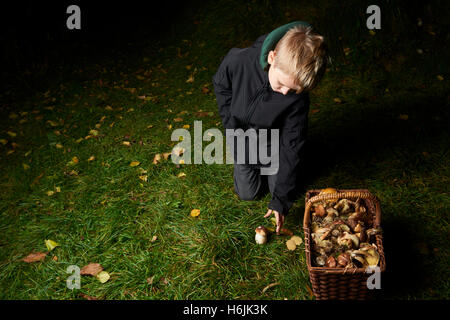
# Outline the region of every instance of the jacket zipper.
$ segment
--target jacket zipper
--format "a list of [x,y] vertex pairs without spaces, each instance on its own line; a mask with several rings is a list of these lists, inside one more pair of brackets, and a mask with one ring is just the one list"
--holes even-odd
[[261,92],[267,87],[268,83],[269,82],[265,82],[262,86],[263,87],[259,88],[253,99],[249,106],[248,111],[245,118],[245,125],[248,127],[251,117],[255,111],[256,107],[256,102],[260,99],[257,99],[261,97]]

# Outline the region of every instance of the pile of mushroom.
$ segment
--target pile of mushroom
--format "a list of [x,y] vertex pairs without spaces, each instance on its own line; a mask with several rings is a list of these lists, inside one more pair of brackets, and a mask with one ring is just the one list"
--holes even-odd
[[[320,201],[314,203],[311,208],[312,212],[311,234],[312,244],[313,262],[317,267],[338,268],[360,268],[373,267],[378,265],[380,257],[375,242],[375,235],[382,231],[378,228],[373,228],[372,216],[368,212],[361,199],[359,197],[355,202],[345,198]],[[334,189],[329,188],[324,190],[320,193],[329,193],[338,192]]]

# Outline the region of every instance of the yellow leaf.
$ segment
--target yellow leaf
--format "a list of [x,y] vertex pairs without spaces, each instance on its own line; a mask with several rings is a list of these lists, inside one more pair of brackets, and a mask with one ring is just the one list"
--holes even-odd
[[198,209],[195,209],[191,210],[190,214],[192,217],[196,217],[200,215],[200,210]]
[[32,150],[30,150],[23,155],[26,157],[30,155]]
[[131,143],[128,141],[123,141],[122,144],[126,146],[131,146]]
[[114,126],[115,122],[113,122],[108,126],[112,128]]
[[333,101],[337,103],[341,103],[343,101],[339,98],[334,98]]
[[56,242],[52,240],[45,240],[45,244],[48,250],[51,251],[56,247],[60,245]]
[[47,120],[47,124],[48,122],[51,126],[55,127],[59,125],[57,122],[51,120]]
[[11,131],[7,131],[7,134],[12,137],[16,137],[17,134],[16,133]]
[[155,242],[157,240],[157,236],[155,235],[154,235],[151,240],[151,242]]
[[184,120],[180,117],[176,117],[178,118],[174,118],[173,121],[176,122],[181,122]]
[[275,226],[276,226],[276,219],[277,218],[273,217],[271,218],[270,219],[271,223]]
[[375,31],[371,30],[369,30],[370,35],[374,36],[376,34]]
[[185,162],[182,158],[179,162],[179,164],[185,164]]
[[23,166],[24,170],[29,170],[30,168],[31,167],[27,164],[23,163]]
[[61,192],[61,188],[60,187],[56,187],[55,190],[57,192]]
[[292,251],[296,249],[296,242],[294,240],[290,239],[291,240],[286,241],[286,245],[288,249],[288,250]]
[[54,134],[58,136],[62,134],[60,132],[59,130],[54,130]]
[[149,125],[148,124],[147,129],[153,128],[154,125]]
[[437,79],[440,81],[443,81],[444,79],[444,77],[440,75],[437,75]]
[[141,163],[138,161],[132,161],[130,164],[131,167],[134,167],[139,165]]
[[54,191],[50,191],[52,190],[48,191],[47,190],[47,194],[48,196],[52,196],[54,193]]
[[79,143],[83,140],[84,140],[84,138],[80,138],[78,139],[74,142]]
[[275,228],[270,227],[266,227],[267,230],[273,233],[275,232]]
[[98,273],[97,276],[96,276],[101,283],[105,283],[110,279],[110,275],[106,271],[102,271]]
[[105,107],[105,110],[112,111],[113,111],[113,108],[112,107],[108,105],[108,106]]
[[294,241],[295,244],[298,245],[302,244],[303,241],[301,237],[297,236],[292,236],[290,240]]
[[90,156],[92,157],[88,157],[90,158],[86,161],[91,162],[95,160],[95,157],[94,156]]
[[142,174],[146,174],[147,172],[148,171],[140,167],[139,170],[140,173]]
[[161,161],[161,154],[156,154],[153,160],[153,164],[156,164]]
[[185,129],[189,129],[190,127],[190,125],[186,124],[187,125],[183,125],[184,130]]
[[185,173],[181,172],[176,176],[180,178],[182,177],[185,177],[187,175]]
[[14,119],[18,117],[19,116],[15,113],[11,113],[9,116],[10,119]]
[[78,158],[76,156],[72,158],[72,162],[75,163],[75,164],[79,162]]
[[15,150],[8,150],[6,153],[6,155],[9,155],[15,152]]
[[59,143],[58,143],[54,146],[59,149],[63,148],[63,146]]
[[168,153],[163,153],[163,157],[166,161],[168,158],[171,154],[171,152],[166,152]]
[[100,123],[103,122],[106,117],[107,116],[102,116],[102,117],[99,121]]
[[170,125],[172,124],[168,125],[167,129],[168,127],[168,130],[170,130],[172,129],[172,125]]
[[97,136],[99,132],[96,130],[93,129],[89,131],[89,134],[93,136]]
[[147,182],[148,178],[148,176],[146,175],[141,175],[143,176],[139,176],[139,179],[143,181]]
[[192,74],[186,81],[186,83],[190,83],[194,82],[194,77]]
[[0,143],[3,143],[1,144],[6,145],[8,141],[5,139],[0,139]]
[[99,123],[94,126],[98,129],[101,127],[101,123]]

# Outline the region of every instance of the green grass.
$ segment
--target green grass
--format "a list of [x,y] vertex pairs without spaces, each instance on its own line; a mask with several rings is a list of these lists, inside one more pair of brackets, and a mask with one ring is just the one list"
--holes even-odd
[[[422,30],[394,9],[386,14],[387,28],[371,36],[358,19],[334,16],[338,5],[306,5],[298,7],[291,1],[273,3],[212,2],[182,18],[175,33],[155,44],[143,39],[108,57],[100,55],[78,65],[68,65],[42,80],[38,90],[10,90],[2,94],[3,108],[0,123],[0,138],[9,142],[1,146],[0,261],[0,299],[80,299],[82,294],[107,299],[311,299],[303,244],[293,252],[287,250],[284,236],[271,238],[267,245],[259,246],[254,243],[254,228],[260,224],[271,225],[263,217],[270,199],[269,193],[258,201],[240,201],[233,191],[232,165],[185,165],[179,168],[167,160],[153,166],[153,155],[171,150],[169,123],[175,129],[189,123],[192,132],[193,120],[203,120],[203,129],[222,126],[213,93],[202,94],[203,85],[212,90],[211,78],[228,48],[248,46],[260,35],[284,23],[298,19],[313,22],[328,37],[334,62],[318,88],[311,95],[311,109],[320,111],[310,114],[308,175],[303,189],[330,187],[343,188],[367,188],[381,199],[387,270],[382,280],[383,298],[418,299],[448,298],[449,170],[448,61],[440,51],[444,27],[436,21],[428,21]],[[83,266],[98,261],[112,277],[103,285],[94,277],[83,276],[80,291],[66,289],[66,268],[70,265]],[[285,226],[301,236],[304,201],[304,191],[288,215]],[[33,251],[46,251],[44,239],[56,240],[60,245],[41,262],[27,264],[20,260]],[[85,138],[93,128],[99,131],[99,136],[77,142],[78,138]],[[344,13],[365,12],[365,6],[355,6]],[[180,111],[187,111],[181,123],[172,121]],[[140,168],[147,170],[148,182],[140,181]],[[201,109],[215,114],[199,118],[195,113]],[[189,213],[195,207],[202,213],[194,219]],[[275,281],[279,284],[262,293],[263,288]],[[196,68],[194,83],[185,83]],[[129,167],[130,161],[140,161],[139,167]],[[72,166],[69,161],[76,156],[80,161]],[[424,51],[423,56],[416,52],[418,43]],[[144,94],[155,98],[150,100],[138,99]],[[57,188],[61,190],[48,197],[47,192]],[[424,31],[429,25],[436,36]],[[131,141],[131,147],[123,146],[122,141]],[[179,172],[185,172],[186,178],[177,178]],[[399,115],[409,115],[407,120],[399,119]],[[347,56],[342,49],[352,49]],[[9,137],[8,130],[18,135]],[[337,96],[343,103],[333,102]],[[47,120],[57,122],[55,128]]]

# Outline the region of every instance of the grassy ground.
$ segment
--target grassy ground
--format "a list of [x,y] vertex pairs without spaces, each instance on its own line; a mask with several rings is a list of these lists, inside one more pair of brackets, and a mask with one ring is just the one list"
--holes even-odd
[[[446,36],[443,24],[422,17],[425,25],[418,27],[414,16],[401,15],[392,7],[386,17],[386,28],[372,35],[362,24],[366,6],[312,5],[296,6],[290,1],[270,3],[214,2],[192,9],[195,14],[185,16],[157,43],[144,39],[136,39],[120,51],[94,55],[88,60],[65,65],[59,70],[2,93],[3,108],[0,123],[1,152],[0,253],[0,299],[80,299],[84,295],[106,299],[311,299],[303,244],[293,252],[287,250],[284,236],[274,237],[264,246],[254,245],[254,227],[271,223],[263,218],[271,195],[256,201],[240,201],[233,191],[232,165],[183,165],[177,168],[170,160],[152,165],[154,154],[170,151],[175,142],[170,141],[171,130],[187,124],[193,128],[193,120],[203,120],[203,129],[221,126],[210,79],[228,48],[248,46],[260,35],[284,23],[298,19],[312,22],[328,37],[334,62],[311,98],[308,175],[304,182],[304,189],[329,187],[344,188],[368,188],[381,199],[388,273],[382,279],[382,298],[421,299],[448,298],[449,208],[448,63],[441,45]],[[83,276],[80,290],[68,290],[66,268],[70,265],[83,266],[91,262],[99,262],[112,278],[103,284],[93,277]],[[286,227],[301,235],[304,200],[303,192],[286,219]],[[60,245],[41,262],[28,264],[20,260],[33,251],[46,251],[44,239],[56,240]],[[192,209],[202,210],[197,218],[189,216]],[[263,288],[272,283],[279,283],[263,293]],[[139,166],[130,166],[131,161],[139,161]],[[193,74],[194,82],[185,82]],[[213,112],[205,116],[198,111]]]

